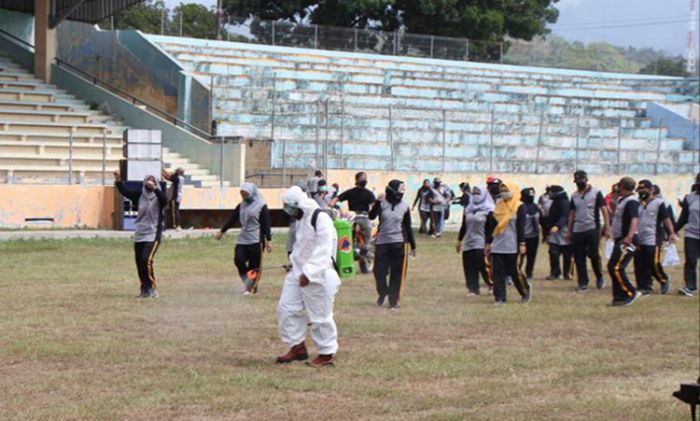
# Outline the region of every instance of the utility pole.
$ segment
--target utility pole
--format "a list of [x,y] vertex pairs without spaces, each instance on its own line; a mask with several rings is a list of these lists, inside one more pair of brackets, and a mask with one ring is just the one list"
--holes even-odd
[[216,28],[217,32],[216,37],[217,41],[222,39],[221,31],[222,15],[222,0],[217,0],[217,4],[216,23]]

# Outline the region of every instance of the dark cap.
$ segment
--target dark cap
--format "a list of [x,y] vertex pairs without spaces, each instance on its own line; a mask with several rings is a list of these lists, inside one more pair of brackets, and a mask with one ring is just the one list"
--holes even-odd
[[583,170],[579,170],[574,173],[574,179],[577,180],[583,180],[588,178],[587,172]]
[[630,191],[634,191],[635,189],[636,183],[634,179],[630,177],[624,177],[622,178],[621,178],[618,184],[621,189],[624,189]]
[[637,191],[639,191],[641,189],[651,189],[653,188],[653,184],[650,180],[646,179],[642,179],[644,180],[640,180],[637,185]]
[[440,183],[441,185],[442,181],[440,177],[436,177],[433,179],[433,183]]

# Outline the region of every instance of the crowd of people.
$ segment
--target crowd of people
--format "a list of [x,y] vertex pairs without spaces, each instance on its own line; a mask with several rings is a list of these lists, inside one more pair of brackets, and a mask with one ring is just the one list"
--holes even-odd
[[[679,291],[682,295],[693,296],[697,288],[697,266],[700,255],[700,172],[696,177],[690,193],[680,202],[681,214],[675,221],[672,207],[662,196],[661,189],[650,181],[622,177],[606,196],[590,183],[586,171],[576,171],[573,176],[574,190],[570,197],[563,186],[549,185],[536,202],[536,190],[531,187],[520,189],[513,181],[490,177],[472,188],[468,183],[460,183],[461,196],[457,197],[438,177],[424,180],[411,207],[404,199],[406,186],[402,180],[391,180],[379,196],[367,188],[368,178],[365,172],[356,173],[354,187],[344,191],[336,184],[329,185],[320,170],[306,182],[297,184],[285,192],[283,199],[284,211],[291,217],[287,251],[290,263],[278,307],[280,337],[290,346],[289,352],[277,358],[279,363],[308,359],[308,353],[304,343],[307,321],[311,323],[311,337],[319,349],[319,356],[310,363],[317,367],[334,364],[337,347],[337,334],[333,316],[333,300],[340,284],[335,259],[338,239],[328,210],[346,202],[365,238],[372,238],[372,220],[378,220],[374,272],[378,305],[398,310],[406,275],[408,257],[416,255],[416,244],[412,230],[411,211],[417,207],[420,217],[419,234],[441,237],[452,204],[462,206],[462,220],[455,249],[460,253],[468,296],[480,295],[480,276],[498,306],[506,303],[508,284],[515,286],[522,302],[527,303],[532,300],[533,274],[540,241],[548,245],[549,263],[548,280],[577,279],[576,293],[585,293],[590,289],[587,264],[590,259],[596,289],[603,289],[606,284],[600,248],[601,236],[610,242],[607,270],[612,284],[612,306],[629,306],[640,297],[654,292],[653,281],[660,283],[659,293],[668,294],[672,281],[664,270],[661,257],[663,248],[677,241],[677,233],[684,228],[685,284]],[[218,240],[236,223],[241,226],[234,258],[244,294],[256,294],[261,277],[263,253],[272,251],[271,222],[269,209],[253,183],[244,183],[240,190],[242,200],[216,235]],[[164,211],[169,201],[153,176],[147,176],[140,191],[129,191],[115,172],[116,186],[123,195],[139,205],[134,240],[136,263],[141,284],[140,298],[158,297],[152,262],[161,237]],[[183,173],[179,171],[169,177],[177,187]],[[627,266],[633,262],[635,284],[628,277]],[[175,187],[175,201],[179,202],[182,189]],[[174,224],[177,212],[173,207]],[[366,246],[359,253],[368,253]]]

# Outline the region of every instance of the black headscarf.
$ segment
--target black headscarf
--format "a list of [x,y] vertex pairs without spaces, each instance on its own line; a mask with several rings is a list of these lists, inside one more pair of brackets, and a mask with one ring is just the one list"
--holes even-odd
[[404,183],[401,181],[396,179],[392,179],[388,184],[385,190],[386,197],[388,201],[392,204],[392,210],[394,209],[395,205],[401,202],[403,198],[403,193],[399,193],[400,186]]

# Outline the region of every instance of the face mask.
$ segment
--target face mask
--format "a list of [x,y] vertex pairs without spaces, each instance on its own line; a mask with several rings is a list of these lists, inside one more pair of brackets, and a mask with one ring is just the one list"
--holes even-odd
[[496,184],[492,184],[494,185],[490,185],[488,188],[489,193],[493,196],[496,197],[500,196],[500,185]]
[[509,200],[513,198],[513,192],[507,191],[500,193],[500,198],[505,200]]
[[433,183],[433,187],[436,189],[437,189],[442,185],[439,183]]
[[357,182],[357,185],[360,187],[365,187],[367,184],[367,180],[361,180]]
[[244,202],[248,204],[252,203],[253,202],[253,198],[251,196],[247,196],[249,197],[244,198]]
[[283,211],[292,217],[298,220],[300,220],[303,216],[303,211],[300,209],[291,205],[287,204],[285,204],[283,208]]
[[576,183],[575,183],[578,188],[582,190],[583,188],[584,190],[587,186],[587,182],[583,181],[576,181]]
[[638,195],[641,200],[645,200],[649,196],[649,192],[645,191],[640,191],[639,190]]

